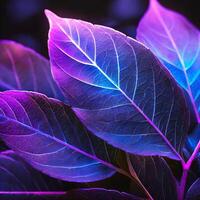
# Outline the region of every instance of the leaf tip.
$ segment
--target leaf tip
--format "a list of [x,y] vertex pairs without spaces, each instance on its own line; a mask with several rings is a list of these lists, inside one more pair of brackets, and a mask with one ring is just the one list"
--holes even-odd
[[58,16],[51,11],[47,9],[45,9],[44,12],[49,22],[50,25],[50,27],[53,21],[53,19],[54,21],[57,17]]
[[48,18],[53,15],[55,14],[51,11],[47,9],[45,9],[44,12],[47,17]]
[[159,4],[157,0],[150,0],[150,6],[155,6],[155,5]]

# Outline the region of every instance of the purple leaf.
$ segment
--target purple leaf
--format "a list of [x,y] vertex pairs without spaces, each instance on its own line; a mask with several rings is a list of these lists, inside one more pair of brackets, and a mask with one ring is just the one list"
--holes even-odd
[[35,168],[48,175],[63,180],[73,182],[92,182],[107,178],[113,175],[116,171],[136,182],[135,186],[141,191],[149,195],[146,190],[138,179],[136,174],[131,176],[127,162],[126,154],[118,149],[107,144],[102,140],[95,136],[85,129],[76,116],[71,108],[58,100],[52,99],[38,93],[17,91],[0,92],[0,137],[8,146],[14,150],[30,164]]
[[200,185],[200,178],[198,178],[191,186],[187,192],[186,196],[186,200],[196,200],[200,199],[200,189],[199,191]]
[[47,95],[47,96],[57,98],[63,100],[63,96],[54,81],[51,74],[50,68],[49,61],[37,53],[30,49],[22,45],[12,41],[1,40],[0,43],[0,67],[1,71],[0,76],[0,91],[11,90],[9,89],[16,90],[24,90],[40,92]]
[[145,157],[130,155],[130,168],[133,168],[138,177],[145,187],[147,189],[154,199],[177,199],[176,182],[175,178],[173,175],[171,170],[164,159],[159,157]]
[[182,159],[180,155],[186,134],[190,125],[188,120],[190,115],[188,111],[183,93],[169,74],[151,52],[138,42],[110,28],[91,24],[80,20],[66,19],[60,18],[51,12],[45,11],[50,23],[49,42],[49,51],[53,74],[55,79],[62,90],[76,113],[89,130],[112,145],[134,154],[143,155],[160,155],[169,157],[175,159]]
[[18,156],[12,151],[10,150],[6,150],[8,151],[1,152],[0,155],[0,194],[2,194],[8,192],[22,192],[22,191],[26,192],[49,191],[60,191],[64,189],[64,188],[61,182],[57,180],[53,179],[42,174],[34,169],[26,163]]
[[95,157],[98,155],[107,161],[113,156],[113,160],[117,159],[114,156],[117,150],[110,151],[110,155],[106,154],[107,149],[103,142],[97,138],[96,143],[92,143],[94,138],[85,130],[69,107],[57,100],[53,99],[49,99],[45,96],[38,93],[21,92],[12,91],[0,93],[0,138],[12,149],[19,153],[18,154],[24,158],[33,166],[39,170],[53,177],[63,180],[77,182],[87,182],[100,180],[112,176],[116,169],[110,164]]
[[102,199],[111,200],[144,200],[144,199],[137,197],[131,195],[123,192],[119,192],[115,190],[109,190],[98,188],[92,188],[88,189],[82,189],[69,191],[66,195],[66,199],[69,200],[104,200]]
[[148,47],[158,56],[161,61],[167,68],[171,73],[179,84],[187,91],[190,96],[198,121],[200,122],[200,67],[199,69],[200,61],[200,31],[195,27],[185,18],[179,14],[164,8],[159,4],[157,0],[151,0],[149,8],[139,25],[137,31],[137,39],[143,43]]

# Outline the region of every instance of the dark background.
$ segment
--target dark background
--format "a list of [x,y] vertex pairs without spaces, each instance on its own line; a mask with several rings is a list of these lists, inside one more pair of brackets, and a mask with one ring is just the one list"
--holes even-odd
[[[138,25],[139,21],[145,12],[148,6],[149,0],[0,0],[0,39],[8,39],[17,41],[36,50],[38,52],[47,57],[48,57],[47,45],[48,29],[48,22],[44,14],[44,9],[49,9],[62,17],[66,17],[80,19],[103,25],[112,27],[132,37],[135,37],[137,25]],[[164,6],[182,14],[195,25],[200,28],[200,0],[160,0],[159,2]],[[101,187],[120,190],[130,192],[132,187],[136,192],[136,186],[134,183],[130,183],[128,179],[120,174],[117,174],[108,180],[90,184],[80,184],[68,183],[67,189],[79,187]],[[175,175],[179,177],[181,172],[177,163],[169,166],[171,166]]]
[[[66,17],[80,19],[103,25],[112,27],[132,37],[135,37],[137,24],[148,7],[148,0],[0,0],[0,39],[9,39],[17,41],[36,50],[46,56],[48,56],[47,47],[48,22],[44,14],[44,10],[45,8],[49,9],[62,17]],[[163,0],[159,2],[164,6],[183,14],[185,16],[194,24],[198,27],[200,27],[200,4],[199,0]]]

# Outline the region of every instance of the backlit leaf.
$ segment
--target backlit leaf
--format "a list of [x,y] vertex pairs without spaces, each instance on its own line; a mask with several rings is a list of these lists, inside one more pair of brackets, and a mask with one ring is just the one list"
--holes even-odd
[[11,91],[0,93],[0,137],[6,144],[29,162],[33,166],[43,172],[53,177],[67,181],[82,182],[87,182],[100,180],[112,176],[116,169],[110,164],[104,161],[100,162],[100,159],[96,157],[98,153],[99,156],[108,160],[111,159],[109,156],[114,160],[116,159],[115,154],[117,150],[110,151],[111,155],[108,155],[106,146],[102,141],[97,138],[95,145],[92,140],[94,139],[83,127],[74,114],[70,107],[54,99],[49,99],[45,96],[38,93],[34,93]]
[[143,43],[148,47],[158,56],[161,61],[167,68],[171,73],[179,84],[187,91],[191,99],[198,121],[200,122],[200,31],[194,26],[184,17],[179,14],[169,10],[163,7],[159,4],[157,0],[150,0],[150,5],[148,10],[140,22],[137,31],[137,39]]
[[167,156],[174,159],[181,159],[180,155],[183,143],[190,124],[189,119],[190,115],[185,102],[185,98],[182,91],[169,74],[151,52],[138,42],[112,29],[106,27],[95,25],[79,20],[60,18],[51,12],[46,10],[46,14],[50,22],[49,45],[50,60],[54,77],[75,112],[88,129],[98,136],[114,146],[118,147],[130,153],[141,155],[158,155]]

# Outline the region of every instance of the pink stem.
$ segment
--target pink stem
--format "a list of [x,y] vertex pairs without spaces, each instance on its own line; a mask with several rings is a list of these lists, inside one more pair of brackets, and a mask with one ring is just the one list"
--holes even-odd
[[181,179],[180,184],[178,188],[178,198],[179,200],[183,200],[184,198],[185,188],[188,175],[188,172],[192,164],[192,163],[200,149],[200,141],[199,141],[191,156],[187,162],[186,163],[182,163],[183,171],[183,173]]
[[178,200],[183,200],[184,198],[185,188],[188,175],[188,169],[183,168],[183,173],[181,178],[180,185],[178,187]]
[[200,149],[200,141],[199,141],[196,147],[195,148],[195,149],[192,154],[191,156],[185,165],[184,168],[188,170],[190,169],[192,163]]

